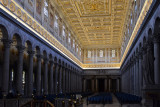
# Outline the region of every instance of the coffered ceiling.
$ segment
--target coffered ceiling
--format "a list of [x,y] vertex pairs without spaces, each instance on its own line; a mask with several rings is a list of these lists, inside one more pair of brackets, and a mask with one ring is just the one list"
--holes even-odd
[[128,8],[129,2],[129,0],[55,0],[54,2],[58,7],[60,11],[61,11],[67,22],[71,27],[76,37],[79,41],[81,43],[82,47],[108,47],[119,46],[120,48],[121,42],[122,32]]

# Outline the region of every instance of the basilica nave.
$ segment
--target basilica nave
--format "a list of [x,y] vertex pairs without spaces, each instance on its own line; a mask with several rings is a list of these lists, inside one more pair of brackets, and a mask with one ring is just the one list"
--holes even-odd
[[127,107],[160,107],[160,22],[160,0],[0,0],[0,107],[83,107],[118,107],[122,106]]

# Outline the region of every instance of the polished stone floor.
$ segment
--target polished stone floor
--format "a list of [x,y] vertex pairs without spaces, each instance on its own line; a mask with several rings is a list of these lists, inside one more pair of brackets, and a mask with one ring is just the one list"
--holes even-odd
[[137,104],[132,105],[134,104],[130,105],[123,105],[121,106],[119,102],[116,97],[112,94],[113,102],[113,104],[104,104],[106,105],[100,104],[91,104],[87,105],[86,98],[84,100],[83,107],[140,107],[142,106]]

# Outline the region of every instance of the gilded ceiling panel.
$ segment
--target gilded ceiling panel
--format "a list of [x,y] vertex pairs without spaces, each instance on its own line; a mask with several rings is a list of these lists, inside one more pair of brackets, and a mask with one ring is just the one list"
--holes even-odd
[[110,46],[108,47],[115,46],[113,47],[122,45],[121,44],[122,31],[124,24],[129,5],[129,0],[55,0],[55,4],[58,6],[61,11],[63,16],[66,17],[66,21],[70,26],[75,34],[74,36],[79,40],[83,48],[84,47],[95,47],[100,46],[105,47]]

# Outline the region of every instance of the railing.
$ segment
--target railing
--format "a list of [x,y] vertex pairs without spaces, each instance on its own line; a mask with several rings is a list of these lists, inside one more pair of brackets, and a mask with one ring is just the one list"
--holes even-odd
[[19,107],[55,107],[52,103],[46,100],[41,101],[37,100],[34,100],[30,101],[25,104]]

